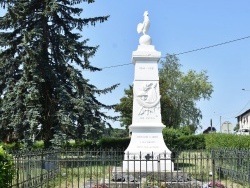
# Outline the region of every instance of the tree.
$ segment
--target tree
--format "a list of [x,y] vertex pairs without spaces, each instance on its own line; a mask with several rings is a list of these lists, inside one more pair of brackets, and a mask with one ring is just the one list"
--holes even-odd
[[[202,71],[199,73],[193,70],[189,70],[185,75],[180,69],[181,65],[178,58],[174,55],[170,55],[168,54],[165,59],[166,60],[160,62],[159,75],[159,80],[161,100],[161,106],[162,122],[168,127],[178,128],[185,126],[189,126],[193,132],[198,128],[202,114],[200,110],[196,107],[196,102],[202,99],[209,100],[213,91],[212,84],[208,80],[208,76],[206,75],[206,71]],[[121,124],[127,128],[132,122],[132,105],[133,95],[132,86],[129,86],[129,89],[125,90],[125,96],[120,99],[120,103],[114,109],[121,114]]]
[[198,73],[193,70],[189,70],[186,74],[180,71],[181,65],[178,58],[174,55],[167,55],[166,60],[161,62],[162,69],[159,70],[160,84],[162,98],[161,102],[162,102],[161,108],[163,123],[168,126],[176,128],[183,126],[190,126],[194,132],[198,128],[202,114],[200,110],[196,106],[196,102],[202,99],[209,100],[213,91],[213,85],[208,81],[208,77],[205,70]]
[[130,84],[129,89],[124,89],[125,96],[120,99],[120,103],[115,106],[115,111],[121,113],[120,119],[121,127],[125,127],[127,131],[129,124],[130,126],[132,122],[132,118],[133,100],[133,88]]
[[236,132],[240,129],[238,128],[240,128],[238,123],[237,123],[233,130]]
[[53,143],[64,141],[66,137],[78,139],[97,138],[104,129],[106,125],[110,126],[107,120],[115,118],[107,115],[101,111],[104,109],[112,109],[115,105],[106,105],[100,102],[96,99],[96,95],[106,94],[116,88],[117,84],[105,89],[99,89],[90,83],[88,79],[84,78],[82,72],[83,70],[96,71],[100,71],[101,69],[91,66],[89,60],[94,55],[99,46],[87,46],[88,39],[82,39],[80,32],[85,26],[90,25],[94,26],[98,22],[102,23],[107,20],[109,16],[104,16],[89,18],[81,18],[80,16],[82,9],[78,7],[81,2],[93,3],[93,0],[11,0],[0,0],[0,6],[7,10],[6,14],[0,18],[0,45],[2,50],[0,53],[0,91],[2,98],[0,112],[0,122],[3,132],[14,131],[18,138],[30,142],[33,134],[37,131],[37,127],[41,126],[40,133],[45,143],[45,147],[49,147]]

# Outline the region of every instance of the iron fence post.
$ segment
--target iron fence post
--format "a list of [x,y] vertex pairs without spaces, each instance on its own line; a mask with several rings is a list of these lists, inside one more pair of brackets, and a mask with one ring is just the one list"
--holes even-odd
[[215,188],[215,184],[214,186],[215,182],[215,159],[214,152],[212,149],[212,156],[211,154],[212,158],[212,187]]

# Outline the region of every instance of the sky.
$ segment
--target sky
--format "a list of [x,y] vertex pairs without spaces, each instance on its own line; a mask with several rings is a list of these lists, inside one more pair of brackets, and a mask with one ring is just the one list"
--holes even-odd
[[[199,133],[206,129],[209,125],[212,118],[212,124],[219,132],[221,122],[230,121],[234,127],[238,121],[235,117],[244,112],[250,108],[250,84],[249,80],[250,66],[250,27],[250,0],[231,1],[225,0],[211,0],[207,1],[193,0],[188,1],[182,0],[171,1],[167,0],[118,0],[120,1],[108,0],[105,1],[97,0],[92,4],[82,4],[83,11],[82,16],[85,17],[110,15],[109,21],[98,24],[94,27],[88,27],[82,32],[82,36],[90,39],[89,44],[100,46],[95,56],[91,61],[93,65],[104,69],[100,72],[89,73],[87,72],[83,73],[89,77],[91,83],[95,84],[98,88],[104,88],[120,82],[120,86],[110,94],[104,96],[100,96],[98,99],[107,104],[114,104],[120,102],[120,98],[124,96],[124,90],[133,83],[134,75],[134,66],[131,60],[133,51],[137,50],[140,34],[137,33],[137,25],[143,21],[143,15],[144,11],[148,11],[151,24],[150,28],[148,32],[157,51],[161,52],[163,58],[167,53],[176,54],[219,44],[235,40],[237,41],[217,46],[183,54],[178,56],[182,65],[181,69],[184,73],[191,69],[199,72],[203,70],[207,70],[208,80],[212,83],[214,90],[210,100],[205,100],[197,101],[197,106],[201,111],[203,117],[201,121],[202,128],[197,131]],[[119,122],[114,122],[113,126],[119,129]],[[246,38],[241,40],[236,39]]]

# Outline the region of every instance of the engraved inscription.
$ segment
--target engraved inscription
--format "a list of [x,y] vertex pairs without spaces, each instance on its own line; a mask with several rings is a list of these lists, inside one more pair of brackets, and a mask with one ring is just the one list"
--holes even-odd
[[140,149],[156,149],[160,147],[157,145],[157,141],[159,137],[158,135],[151,135],[153,136],[145,135],[140,135],[136,136],[136,139],[138,139],[139,146],[138,144],[137,148]]
[[141,66],[140,65],[139,70],[154,70],[154,67],[152,66],[144,67],[146,66]]

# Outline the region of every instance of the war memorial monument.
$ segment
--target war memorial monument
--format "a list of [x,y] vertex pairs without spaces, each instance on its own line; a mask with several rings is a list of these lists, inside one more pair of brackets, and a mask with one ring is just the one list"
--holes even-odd
[[142,34],[139,40],[139,44],[137,50],[132,52],[132,61],[135,67],[133,87],[133,110],[132,123],[129,128],[132,134],[130,143],[128,147],[125,151],[123,165],[123,171],[135,172],[148,171],[170,171],[174,169],[173,164],[171,161],[171,152],[167,147],[163,139],[162,131],[165,126],[162,123],[161,114],[159,86],[158,63],[161,57],[161,52],[157,51],[153,45],[151,38],[148,34],[148,30],[150,26],[150,22],[147,10],[144,13],[144,19],[143,23],[139,23],[137,27],[137,32]]

